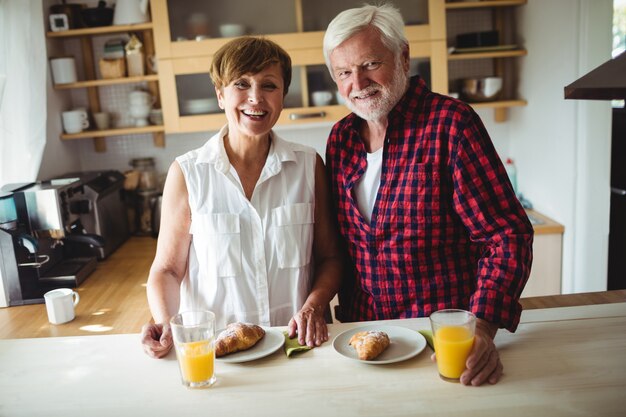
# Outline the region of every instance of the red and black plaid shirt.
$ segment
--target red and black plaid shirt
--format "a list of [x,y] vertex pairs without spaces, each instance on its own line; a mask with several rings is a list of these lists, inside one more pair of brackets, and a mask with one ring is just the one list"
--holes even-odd
[[352,113],[334,126],[328,139],[326,159],[341,232],[352,260],[355,273],[343,283],[339,296],[339,318],[345,321],[355,321],[421,317],[443,308],[461,308],[470,310],[479,317],[513,331],[519,322],[521,307],[518,301],[529,274],[532,261],[533,228],[513,191],[505,170],[481,121],[471,108],[463,103],[429,91],[420,77],[414,77],[406,94],[389,114],[389,125],[384,145],[380,186],[369,225],[363,218],[354,199],[354,186],[367,167],[366,151],[359,133],[363,120]]

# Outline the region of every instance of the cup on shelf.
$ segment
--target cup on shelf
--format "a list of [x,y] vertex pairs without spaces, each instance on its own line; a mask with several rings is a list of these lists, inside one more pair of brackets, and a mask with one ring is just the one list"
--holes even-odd
[[105,130],[110,128],[110,114],[106,112],[97,112],[93,114],[93,116],[97,130]]
[[312,94],[312,101],[314,106],[322,106],[329,105],[331,102],[333,98],[333,94],[329,91],[325,90],[320,90],[322,91],[314,91]]
[[62,84],[73,83],[77,81],[76,69],[75,65],[75,61],[74,57],[59,57],[50,59],[50,63],[52,75],[53,80],[54,84]]
[[75,110],[66,111],[62,113],[62,119],[63,127],[66,133],[70,134],[79,133],[88,128],[89,124],[88,113],[83,109],[73,109]]
[[163,114],[162,109],[151,109],[149,115],[149,120],[151,124],[156,125],[163,125]]

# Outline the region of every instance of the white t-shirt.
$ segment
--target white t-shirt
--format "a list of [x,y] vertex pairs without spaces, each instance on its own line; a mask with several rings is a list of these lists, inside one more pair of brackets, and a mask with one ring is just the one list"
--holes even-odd
[[267,326],[286,326],[289,320],[302,306],[310,291],[313,273],[312,252],[314,227],[315,177],[316,152],[312,148],[284,141],[272,132],[272,142],[267,159],[250,201],[246,198],[239,177],[233,174],[224,146],[226,126],[203,146],[177,158],[182,170],[187,186],[192,217],[190,231],[192,238],[187,272],[182,283],[180,311],[195,309],[208,309],[216,313],[216,325],[218,329],[236,321],[249,322]]
[[382,167],[383,147],[374,152],[367,154],[367,167],[362,177],[356,182],[354,190],[357,206],[361,214],[369,225],[371,222],[371,218],[379,187]]

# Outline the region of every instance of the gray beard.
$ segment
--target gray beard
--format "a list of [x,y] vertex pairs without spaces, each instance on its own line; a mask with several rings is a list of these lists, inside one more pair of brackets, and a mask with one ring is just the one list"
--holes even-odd
[[393,77],[393,81],[388,89],[383,89],[378,84],[378,89],[381,93],[371,104],[367,110],[357,108],[351,100],[346,100],[346,106],[354,113],[361,118],[367,121],[375,121],[385,118],[406,92],[408,85],[408,75],[403,70],[401,63],[397,61],[396,66],[397,69]]

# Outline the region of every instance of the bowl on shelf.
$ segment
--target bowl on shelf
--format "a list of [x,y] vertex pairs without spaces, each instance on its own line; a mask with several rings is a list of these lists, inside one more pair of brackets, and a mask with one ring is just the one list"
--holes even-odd
[[199,98],[193,99],[184,100],[182,104],[182,109],[181,109],[184,114],[202,114],[218,112],[220,110],[219,105],[217,98]]
[[468,102],[480,102],[495,101],[499,96],[501,92],[503,82],[502,77],[495,77],[492,76],[488,77],[482,77],[466,78],[461,80],[461,95],[464,100]]
[[111,25],[113,21],[113,17],[114,9],[112,8],[106,7],[106,2],[101,0],[96,8],[85,8],[81,10],[82,19],[84,24],[89,27],[96,27],[107,26]]
[[228,24],[223,24],[219,26],[219,30],[220,36],[225,37],[235,37],[242,36],[246,34],[246,27],[242,24],[226,23]]

